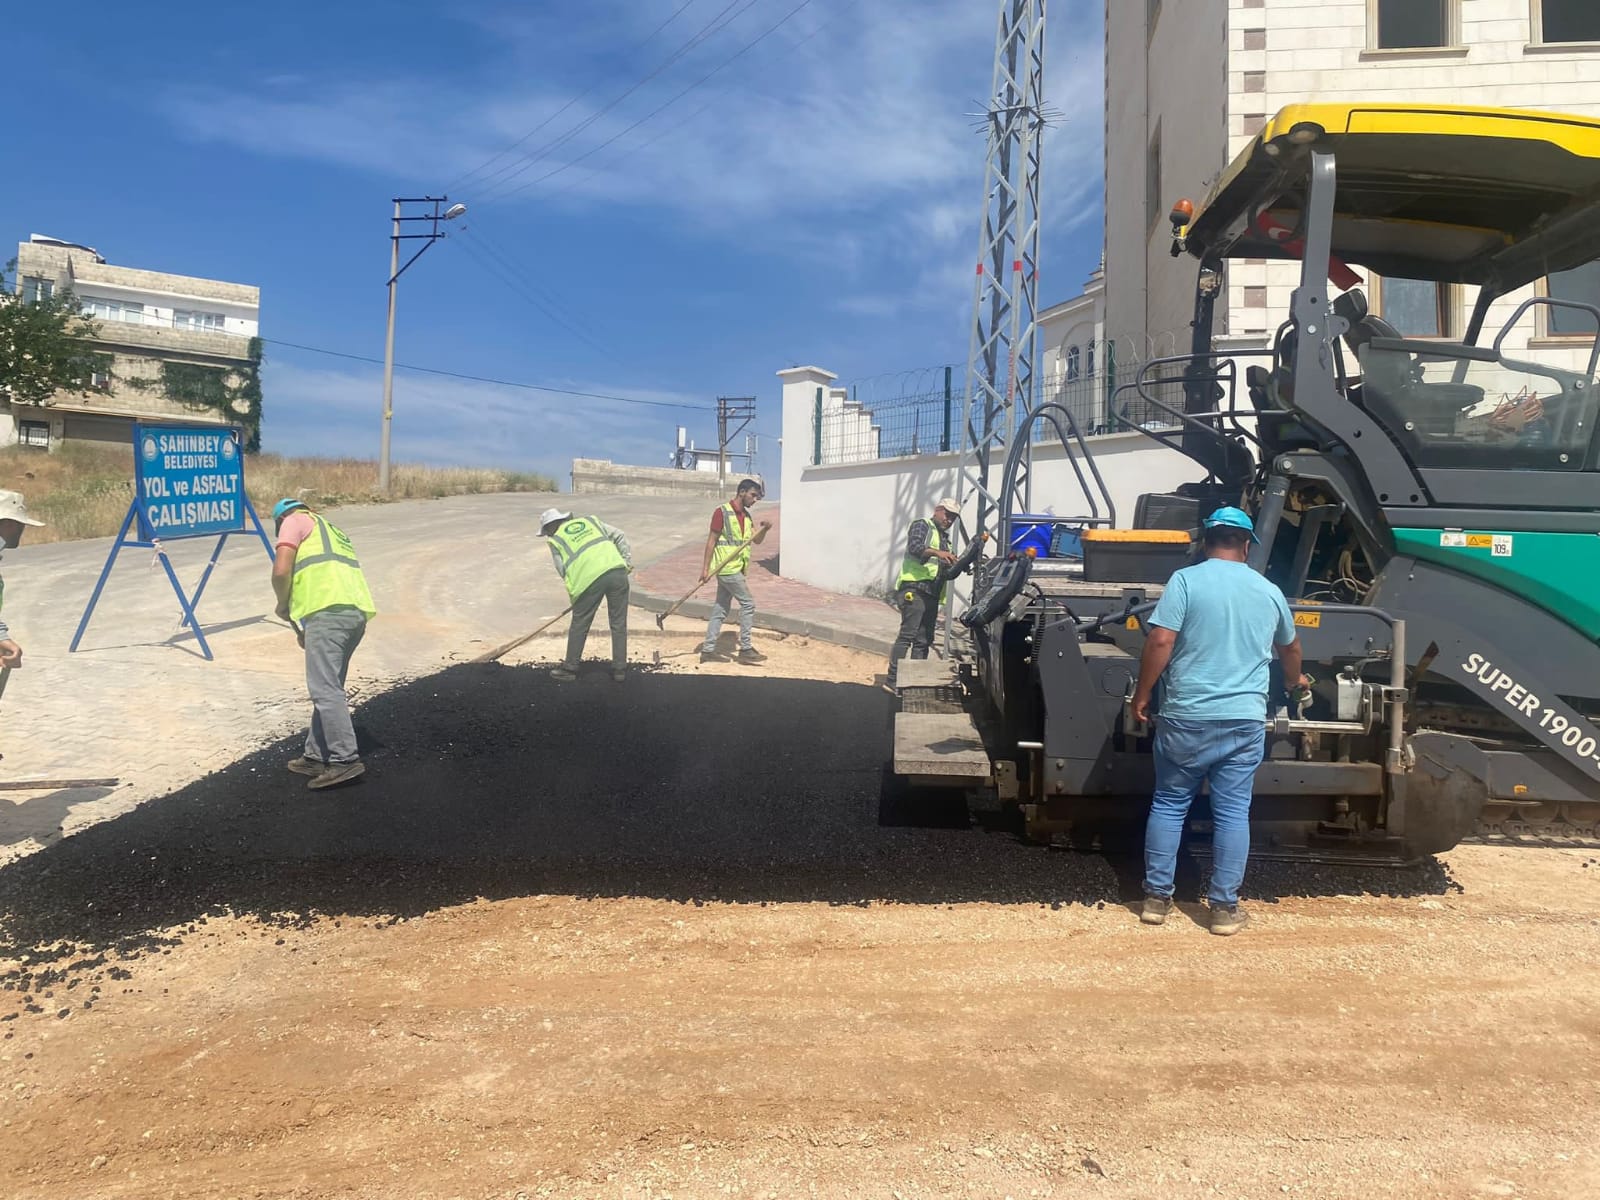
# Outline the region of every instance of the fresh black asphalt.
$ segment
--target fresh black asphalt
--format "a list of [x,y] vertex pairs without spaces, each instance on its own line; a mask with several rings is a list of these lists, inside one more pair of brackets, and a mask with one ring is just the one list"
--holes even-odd
[[[370,770],[358,784],[314,793],[284,767],[300,740],[282,740],[188,786],[0,869],[0,957],[29,953],[31,961],[168,944],[212,915],[228,912],[295,924],[319,914],[394,920],[469,900],[536,894],[657,897],[685,903],[873,902],[1116,905],[1138,897],[1138,862],[1029,846],[1009,826],[969,824],[963,807],[909,797],[886,782],[892,699],[880,689],[812,681],[640,671],[619,686],[601,669],[561,685],[543,667],[461,665],[388,691],[362,706],[356,719]],[[1256,899],[1349,892],[1435,894],[1451,886],[1442,866],[1432,860],[1405,870],[1253,862],[1245,894]],[[1180,897],[1199,892],[1199,868],[1190,861],[1180,877]]]

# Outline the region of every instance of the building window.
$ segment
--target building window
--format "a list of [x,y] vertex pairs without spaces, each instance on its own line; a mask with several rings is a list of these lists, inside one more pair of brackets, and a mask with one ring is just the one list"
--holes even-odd
[[1075,345],[1068,348],[1066,359],[1066,379],[1069,383],[1079,380],[1081,373],[1081,357],[1080,348]]
[[1155,229],[1162,215],[1162,191],[1161,123],[1158,121],[1154,134],[1150,141],[1147,153],[1146,176],[1146,199],[1147,235]]
[[1450,46],[1454,44],[1452,25],[1451,0],[1368,0],[1369,41],[1374,49],[1411,49]]
[[1096,366],[1095,361],[1095,347],[1092,341],[1086,348],[1085,363],[1085,374],[1091,378],[1095,375]]
[[32,304],[42,300],[49,300],[54,294],[54,281],[48,278],[33,276],[24,276],[22,283],[22,295],[24,303]]
[[1453,290],[1450,285],[1433,281],[1386,278],[1376,281],[1377,314],[1398,331],[1403,338],[1448,338],[1453,336]]
[[[1600,260],[1567,271],[1552,273],[1546,280],[1545,294],[1552,298],[1576,301],[1600,307]],[[1581,311],[1550,306],[1540,306],[1544,311],[1548,325],[1547,334],[1552,337],[1580,337],[1591,340],[1597,336],[1596,320],[1591,315]]]
[[143,303],[136,302],[88,297],[80,297],[84,314],[91,319],[124,323],[143,324],[146,318]]
[[174,328],[216,332],[224,332],[225,320],[223,314],[197,311],[175,310],[173,324]]
[[1545,44],[1574,43],[1600,43],[1600,6],[1593,0],[1533,0],[1533,42]]
[[18,431],[19,445],[48,449],[50,444],[50,424],[44,421],[20,420],[17,425]]

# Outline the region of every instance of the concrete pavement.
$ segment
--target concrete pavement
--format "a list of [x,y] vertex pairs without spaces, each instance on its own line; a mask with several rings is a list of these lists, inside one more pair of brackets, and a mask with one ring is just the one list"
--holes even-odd
[[[273,617],[267,557],[258,540],[232,538],[201,605],[200,618],[217,660],[203,660],[192,635],[178,629],[179,605],[151,551],[124,551],[77,654],[66,651],[110,546],[109,539],[23,547],[5,554],[6,617],[26,656],[0,703],[0,781],[118,777],[116,789],[0,791],[0,864],[220,768],[251,749],[302,727],[309,715],[301,654],[289,629]],[[472,657],[560,612],[568,601],[536,530],[537,513],[554,504],[592,512],[627,531],[639,565],[700,538],[708,502],[697,498],[566,496],[536,493],[474,496],[329,510],[358,546],[380,611],[354,661],[350,686],[357,702],[399,681]],[[203,539],[168,543],[168,554],[191,592],[214,543]]]
[[[756,627],[816,638],[887,657],[899,630],[898,611],[882,600],[828,592],[778,575],[782,526],[780,506],[763,504],[756,515],[774,523],[766,539],[753,549],[748,579],[756,604]],[[635,574],[632,603],[653,612],[663,612],[697,585],[703,560],[705,524],[699,536],[685,539],[690,543],[663,555]],[[716,592],[710,581],[676,611],[684,616],[708,618]],[[737,615],[731,617],[724,629],[737,628]]]

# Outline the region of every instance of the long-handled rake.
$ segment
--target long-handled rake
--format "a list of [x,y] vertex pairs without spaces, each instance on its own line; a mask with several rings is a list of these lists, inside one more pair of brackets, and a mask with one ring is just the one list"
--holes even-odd
[[[656,615],[655,619],[658,629],[664,630],[665,620],[674,613],[708,582],[716,576],[712,574],[701,578],[696,584],[665,611]],[[754,544],[754,535],[737,544],[731,552],[721,555],[724,564],[730,561],[746,548]]]
[[570,604],[566,609],[531,632],[510,641],[489,652],[470,660],[477,665],[496,661],[506,654],[538,636],[546,630],[570,614],[575,606]]

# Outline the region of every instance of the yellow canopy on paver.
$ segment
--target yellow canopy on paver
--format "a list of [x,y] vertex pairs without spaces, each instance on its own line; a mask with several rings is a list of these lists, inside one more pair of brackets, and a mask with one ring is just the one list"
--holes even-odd
[[1392,277],[1492,285],[1501,294],[1554,271],[1570,269],[1600,256],[1600,118],[1532,111],[1458,106],[1371,104],[1289,106],[1272,118],[1225,172],[1187,229],[1186,249],[1204,261],[1231,258],[1296,258],[1311,148],[1333,149],[1337,165],[1332,251],[1337,258]]

